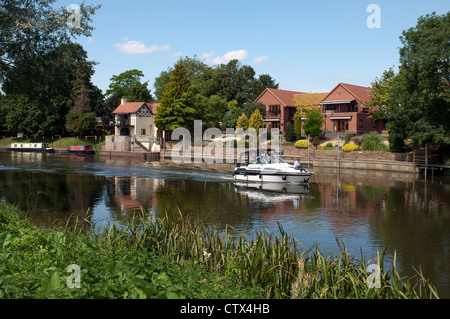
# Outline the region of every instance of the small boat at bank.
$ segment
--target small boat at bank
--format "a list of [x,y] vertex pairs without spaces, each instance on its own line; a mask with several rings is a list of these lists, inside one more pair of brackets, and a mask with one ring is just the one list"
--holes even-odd
[[53,153],[54,151],[52,147],[50,147],[48,143],[12,143],[7,149],[8,151],[17,152],[34,152],[49,153]]
[[[233,173],[233,177],[236,182],[251,182],[260,183],[264,182],[273,183],[308,183],[310,178],[313,173],[308,171],[301,166],[294,168],[294,166],[285,162],[278,156],[274,154],[270,154],[270,149],[263,153],[261,153],[257,149],[256,151],[244,152],[241,156]],[[243,162],[242,155],[247,159],[245,165],[241,166]]]
[[71,154],[75,154],[86,155],[95,154],[95,151],[93,150],[91,145],[71,145],[68,151]]

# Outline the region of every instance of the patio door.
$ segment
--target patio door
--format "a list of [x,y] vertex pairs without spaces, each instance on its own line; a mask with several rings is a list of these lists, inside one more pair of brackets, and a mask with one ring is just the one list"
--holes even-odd
[[349,125],[349,121],[347,120],[336,120],[334,125],[334,129],[336,132],[337,133],[342,133],[348,131]]

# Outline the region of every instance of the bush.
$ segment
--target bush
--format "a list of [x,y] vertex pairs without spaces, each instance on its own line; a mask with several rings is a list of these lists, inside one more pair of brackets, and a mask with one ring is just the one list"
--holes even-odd
[[332,143],[328,142],[327,144],[322,146],[322,150],[332,150],[333,148],[333,147]]
[[358,150],[358,146],[356,144],[352,143],[349,143],[345,145],[342,149],[342,150],[346,152]]
[[363,136],[362,145],[361,147],[363,151],[386,151],[387,147],[383,142],[380,136],[380,135],[375,132],[373,132]]
[[295,130],[291,123],[287,123],[286,130],[286,140],[289,142],[295,141],[296,139],[296,135]]
[[[295,143],[295,147],[300,148],[308,148],[308,141],[306,140],[299,140]],[[309,143],[310,146],[313,146],[311,145],[313,144]]]

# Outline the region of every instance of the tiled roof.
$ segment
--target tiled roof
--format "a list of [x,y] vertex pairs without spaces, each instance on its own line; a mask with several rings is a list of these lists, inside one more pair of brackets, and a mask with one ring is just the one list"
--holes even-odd
[[[309,93],[303,92],[284,90],[269,88],[268,88],[254,101],[256,102],[267,92],[269,92],[283,104],[286,106],[295,106],[296,102],[294,101],[297,96],[310,94]],[[328,91],[327,93],[314,93],[324,98],[328,95]]]
[[130,114],[134,114],[138,112],[141,107],[145,104],[149,108],[151,112],[155,115],[157,114],[157,108],[160,104],[161,103],[156,103],[136,102],[128,102],[118,106],[113,112],[113,114],[121,114],[125,113]]
[[157,109],[160,105],[162,103],[150,103],[152,104],[147,103],[147,104],[150,108],[153,114],[156,115],[157,113]]
[[117,114],[124,113],[133,114],[137,112],[144,104],[147,104],[144,102],[128,102],[118,106],[113,112],[113,114]]
[[361,86],[344,83],[339,83],[332,92],[338,87],[341,86],[345,89],[356,98],[361,101],[361,102],[366,103],[370,101],[370,88]]
[[304,92],[302,92],[283,90],[270,88],[266,88],[263,92],[255,101],[256,102],[267,92],[269,92],[283,104],[287,106],[295,106],[294,97],[300,94],[304,94]]

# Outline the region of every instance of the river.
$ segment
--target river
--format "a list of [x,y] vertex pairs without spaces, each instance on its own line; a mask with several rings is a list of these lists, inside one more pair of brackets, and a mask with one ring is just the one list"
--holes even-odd
[[157,216],[183,214],[190,214],[220,229],[230,225],[239,230],[267,229],[270,233],[277,234],[279,224],[308,248],[317,243],[325,250],[333,251],[338,249],[336,239],[342,240],[348,251],[355,257],[360,257],[362,252],[367,259],[386,249],[390,261],[395,251],[397,256],[397,267],[403,275],[414,275],[413,267],[421,269],[437,288],[441,298],[450,298],[450,178],[433,176],[424,181],[423,177],[397,173],[351,170],[316,169],[308,187],[299,186],[265,185],[263,189],[234,184],[229,174],[197,171],[168,169],[158,163],[149,163],[138,160],[118,158],[82,157],[71,155],[0,152],[0,200],[15,204],[29,212],[33,223],[42,226],[49,226],[56,220],[63,220],[70,216],[84,217],[89,211],[89,218],[96,226],[111,222],[120,222],[130,219],[135,211],[142,209],[150,210]]

